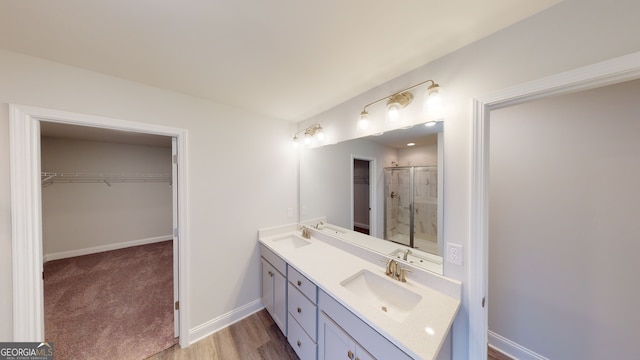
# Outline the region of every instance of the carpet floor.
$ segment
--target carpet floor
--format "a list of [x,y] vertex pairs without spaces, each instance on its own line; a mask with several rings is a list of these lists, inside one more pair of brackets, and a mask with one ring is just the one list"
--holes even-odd
[[146,245],[47,262],[44,267],[45,341],[54,341],[55,359],[104,359],[135,360],[144,359],[177,343],[178,339],[174,337],[173,300],[173,249],[172,240]]

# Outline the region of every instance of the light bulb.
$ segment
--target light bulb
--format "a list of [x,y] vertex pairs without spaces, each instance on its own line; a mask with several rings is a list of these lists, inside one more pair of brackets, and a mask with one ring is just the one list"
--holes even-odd
[[400,113],[399,112],[400,108],[401,108],[399,104],[395,103],[394,104],[390,104],[388,107],[388,117],[390,122],[394,122],[398,120],[399,118]]
[[360,115],[360,118],[358,122],[358,129],[363,130],[364,130],[368,129],[369,125],[368,117],[368,113],[366,111],[362,111]]
[[298,148],[299,146],[299,144],[297,136],[294,136],[292,143],[293,148]]
[[325,136],[324,133],[323,129],[321,128],[320,128],[317,133],[318,140],[323,141]]
[[439,85],[435,84],[430,86],[425,94],[423,110],[425,114],[429,114],[430,116],[441,117],[444,115],[442,114],[443,108],[443,102]]
[[311,142],[311,137],[308,133],[307,135],[306,133],[304,141],[305,145],[309,145]]

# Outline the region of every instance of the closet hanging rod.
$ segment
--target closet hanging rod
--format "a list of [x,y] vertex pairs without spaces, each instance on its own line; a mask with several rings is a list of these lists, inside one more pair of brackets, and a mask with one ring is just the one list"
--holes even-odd
[[167,182],[171,183],[172,179],[172,174],[136,174],[114,173],[67,173],[41,172],[41,181],[42,185],[50,185],[54,183],[103,183],[109,186],[111,183],[138,182]]

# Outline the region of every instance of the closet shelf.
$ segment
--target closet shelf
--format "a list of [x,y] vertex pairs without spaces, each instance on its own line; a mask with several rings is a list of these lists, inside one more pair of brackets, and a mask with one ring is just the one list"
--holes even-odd
[[113,183],[165,182],[172,183],[172,174],[135,174],[113,173],[67,173],[45,172],[41,172],[41,183],[44,187],[49,186],[55,183],[103,183],[109,186]]

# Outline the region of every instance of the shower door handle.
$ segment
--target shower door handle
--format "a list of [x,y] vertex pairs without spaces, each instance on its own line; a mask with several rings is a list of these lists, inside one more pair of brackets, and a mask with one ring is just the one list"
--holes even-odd
[[398,194],[394,194],[396,193],[392,191],[390,195],[390,196],[392,199],[396,197],[397,195]]

